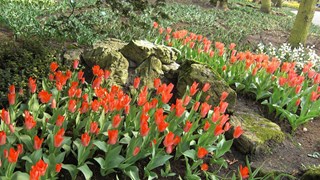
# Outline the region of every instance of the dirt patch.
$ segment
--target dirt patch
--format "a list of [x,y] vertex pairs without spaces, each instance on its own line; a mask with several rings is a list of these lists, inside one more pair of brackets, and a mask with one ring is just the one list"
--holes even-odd
[[[280,122],[278,118],[274,118],[274,115],[267,114],[267,109],[258,102],[251,100],[251,98],[247,96],[240,95],[237,103],[237,107],[243,110],[248,108],[280,125],[281,129],[285,134],[285,139],[283,143],[276,145],[274,145],[270,152],[265,154],[258,154],[248,155],[253,169],[258,168],[262,166],[261,171],[262,174],[273,172],[278,172],[290,174],[296,176],[294,177],[299,177],[305,172],[306,168],[316,165],[320,165],[320,158],[314,156],[316,152],[320,152],[320,139],[319,135],[320,127],[320,118],[315,119],[298,128],[292,135],[291,133],[291,129],[286,120]],[[240,162],[244,163],[245,155],[241,154],[234,150],[228,156],[232,157]],[[234,170],[234,167],[230,166],[230,170]]]
[[[267,44],[271,43],[275,46],[277,47],[284,43],[286,44],[290,34],[289,32],[281,31],[264,31],[258,34],[250,35],[246,38],[244,39],[243,43],[248,44],[252,46],[254,46],[260,43]],[[314,48],[317,54],[320,55],[320,36],[309,36],[306,45],[309,46],[315,46]]]
[[8,28],[4,26],[0,25],[0,40],[1,42],[6,41],[13,38],[13,34],[11,30]]

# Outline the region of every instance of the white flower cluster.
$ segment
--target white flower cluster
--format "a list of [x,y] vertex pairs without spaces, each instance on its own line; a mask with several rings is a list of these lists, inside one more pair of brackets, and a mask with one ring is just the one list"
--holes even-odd
[[270,42],[267,46],[261,43],[259,43],[257,49],[256,48],[256,53],[263,53],[272,57],[275,57],[281,61],[286,62],[290,62],[295,61],[296,63],[296,67],[301,70],[302,69],[304,64],[310,61],[314,64],[314,66],[315,70],[319,72],[320,70],[320,56],[316,54],[315,49],[314,51],[315,46],[309,46],[305,47],[301,44],[296,48],[291,48],[290,44],[286,43],[283,44],[279,47],[278,48],[274,46]]

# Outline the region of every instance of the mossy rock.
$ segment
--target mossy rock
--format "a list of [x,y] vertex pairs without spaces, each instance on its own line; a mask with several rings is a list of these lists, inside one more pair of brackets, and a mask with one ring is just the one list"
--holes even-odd
[[125,46],[120,50],[123,55],[130,60],[134,61],[135,63],[140,64],[150,56],[155,53],[154,49],[156,46],[156,45],[148,41],[142,40],[134,40]]
[[118,50],[124,46],[126,44],[119,41],[111,40],[106,41],[106,42],[93,45],[93,47],[94,48],[85,50],[83,54],[82,53],[82,58],[87,65],[91,68],[95,65],[99,65],[102,69],[107,69],[111,71],[110,78],[108,81],[111,85],[116,84],[121,86],[125,84],[126,84],[128,77],[128,73],[129,63],[128,61]]
[[320,178],[320,165],[319,167],[310,169],[305,173],[303,175],[301,178],[301,180],[319,180]]
[[187,87],[191,85],[194,81],[199,83],[199,88],[201,89],[205,83],[210,83],[211,87],[208,92],[202,94],[201,100],[204,101],[208,94],[211,96],[208,103],[216,105],[220,102],[220,97],[223,91],[230,93],[229,94],[226,100],[229,104],[229,108],[232,110],[236,102],[237,95],[235,91],[227,85],[227,84],[216,71],[207,65],[190,60],[185,60],[181,65],[178,71],[179,75],[177,85],[178,97],[182,97],[186,91]]
[[[236,139],[234,144],[239,151],[245,154],[260,153],[265,153],[270,152],[271,146],[276,145],[274,144],[281,143],[285,138],[285,136],[281,129],[278,125],[267,119],[254,112],[236,112],[230,117],[230,122],[233,127],[241,126],[244,132],[238,139]],[[228,133],[232,134],[233,130]]]
[[174,49],[174,48],[162,45],[158,45],[145,40],[136,40],[132,41],[121,49],[120,52],[128,59],[138,64],[140,64],[152,56],[154,56],[158,59],[164,64],[169,64],[175,62],[177,59],[176,53],[178,53],[178,50]]
[[150,58],[146,60],[136,68],[137,77],[138,75],[141,79],[141,83],[143,87],[144,85],[148,86],[149,88],[153,87],[153,82],[155,78],[159,78],[161,74],[162,75],[163,75],[162,66],[162,62],[157,58],[153,56],[150,57]]

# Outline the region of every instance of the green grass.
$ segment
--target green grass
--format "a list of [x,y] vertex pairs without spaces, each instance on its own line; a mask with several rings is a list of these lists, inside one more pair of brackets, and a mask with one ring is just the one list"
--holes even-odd
[[[264,14],[259,11],[259,5],[254,3],[238,0],[230,0],[229,7],[230,11],[223,11],[212,8],[204,8],[194,5],[187,5],[172,3],[156,9],[151,7],[142,12],[137,13],[133,12],[127,17],[123,17],[120,13],[114,12],[107,6],[95,6],[95,0],[78,0],[76,4],[75,13],[71,15],[71,8],[70,1],[65,0],[55,3],[49,0],[37,1],[43,3],[30,3],[24,0],[6,1],[8,0],[0,0],[1,5],[0,10],[2,13],[0,16],[0,22],[4,22],[14,31],[16,36],[39,36],[45,38],[52,38],[58,40],[68,40],[75,41],[82,44],[89,44],[108,37],[118,38],[124,40],[150,38],[150,29],[153,21],[157,21],[164,26],[177,26],[177,24],[183,24],[178,28],[185,28],[190,31],[202,34],[213,40],[223,42],[227,44],[233,42],[241,45],[242,50],[250,48],[244,42],[245,38],[250,35],[272,30],[283,31],[290,31],[294,20],[294,16],[288,8],[273,8],[273,14]],[[312,25],[311,34],[320,34],[320,28]],[[162,13],[168,16],[168,18],[161,18]]]

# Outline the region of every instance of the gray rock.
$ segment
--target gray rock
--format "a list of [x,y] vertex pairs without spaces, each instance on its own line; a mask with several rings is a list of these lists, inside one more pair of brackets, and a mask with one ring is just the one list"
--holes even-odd
[[[275,144],[280,143],[284,140],[285,136],[280,127],[276,124],[254,112],[253,111],[249,112],[245,112],[237,111],[232,115],[230,119],[230,123],[233,127],[240,126],[245,131],[239,138],[235,140],[234,144],[239,151],[245,154],[254,153],[268,153],[271,149],[270,145],[274,145]],[[233,129],[229,132],[232,136]]]
[[121,48],[126,44],[120,41],[111,39],[109,40],[104,42],[100,42],[93,45],[93,48],[89,49],[86,49],[82,55],[82,58],[89,67],[91,67],[95,65],[99,65],[102,69],[107,69],[111,71],[110,78],[108,82],[111,84],[123,85],[126,83],[128,76],[129,61],[117,50],[121,49]]
[[191,85],[194,82],[200,83],[199,84],[198,88],[201,89],[205,83],[210,83],[211,87],[207,92],[202,95],[201,99],[203,102],[207,95],[211,96],[208,103],[216,105],[220,102],[220,97],[223,91],[230,93],[229,94],[226,100],[229,104],[229,108],[233,108],[236,102],[236,98],[237,96],[235,91],[227,85],[227,84],[220,76],[215,70],[204,64],[189,60],[183,62],[178,71],[179,73],[177,85],[176,85],[179,97],[183,96],[187,88],[186,87]]
[[159,76],[164,74],[162,70],[162,62],[157,58],[153,56],[150,57],[150,58],[146,60],[136,68],[136,72],[139,77],[141,78],[141,81],[142,85],[146,85],[149,87],[153,87],[153,82],[155,78],[157,78],[161,77]]

